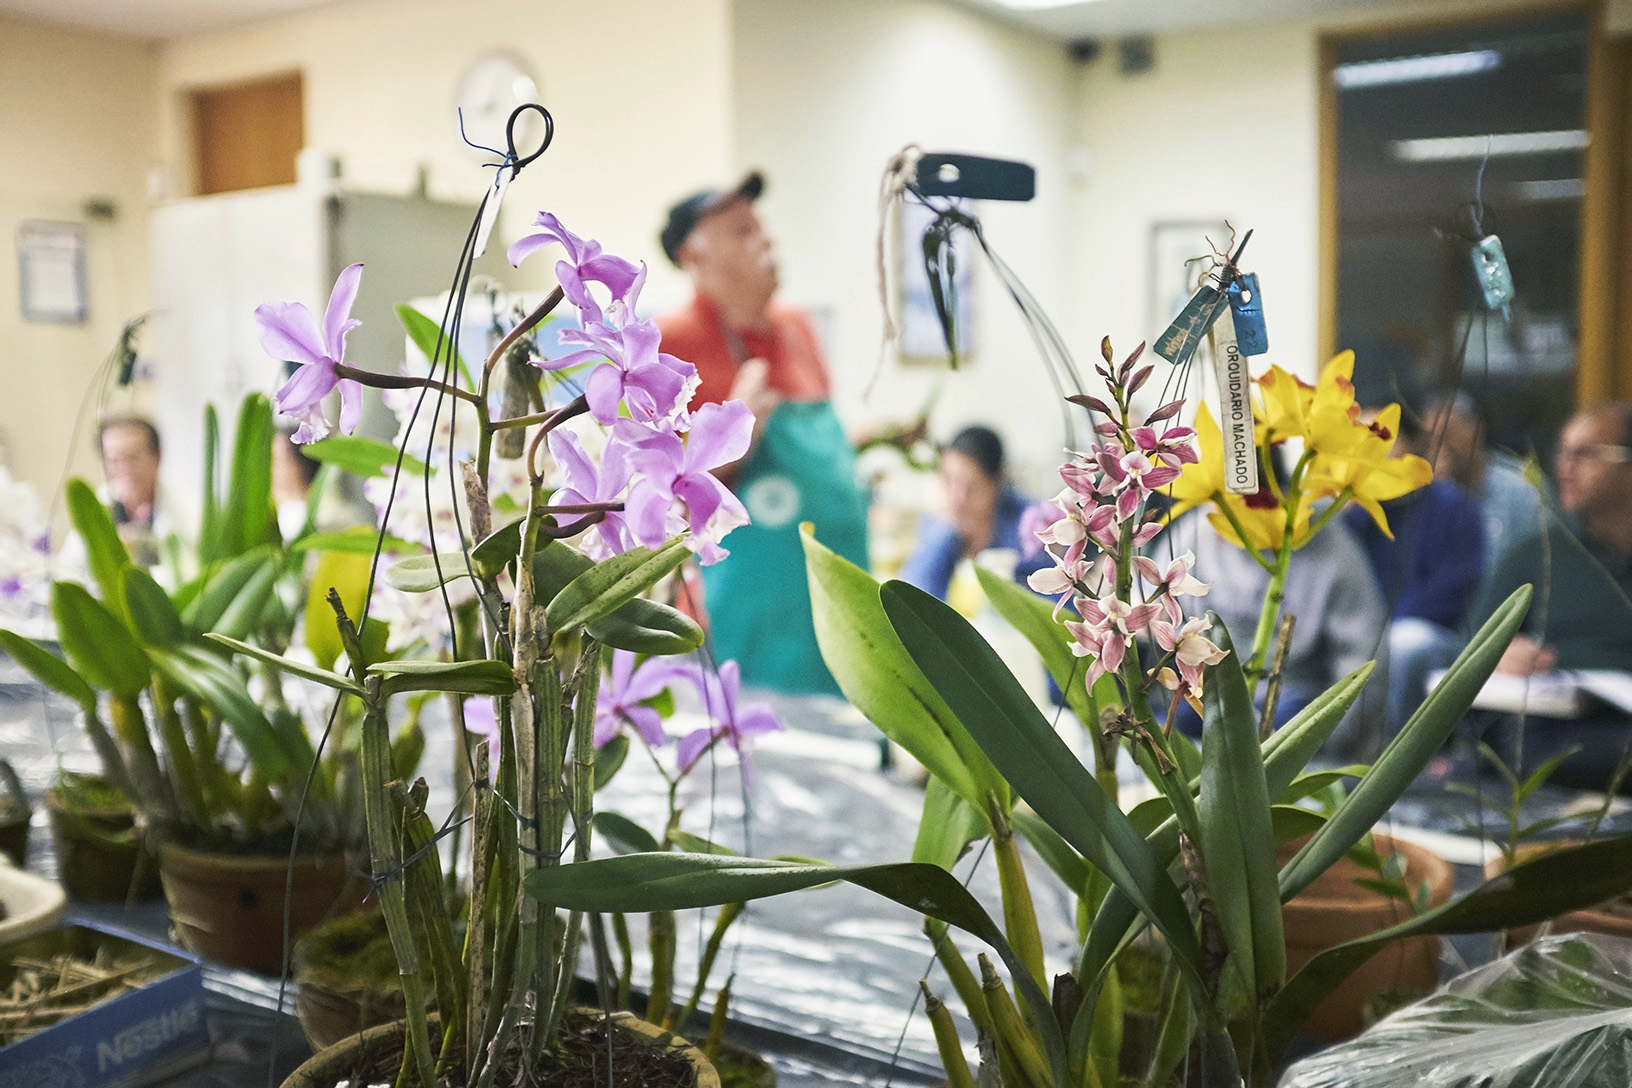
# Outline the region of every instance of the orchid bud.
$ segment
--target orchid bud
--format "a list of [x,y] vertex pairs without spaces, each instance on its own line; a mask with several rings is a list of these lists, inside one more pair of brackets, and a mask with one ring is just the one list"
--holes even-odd
[[1147,365],[1135,373],[1128,383],[1126,395],[1130,396],[1138,391],[1151,375],[1154,369],[1154,365]]
[[1107,336],[1102,339],[1101,348],[1101,353],[1106,363],[1109,364],[1113,361],[1113,351],[1110,338]]
[[1182,409],[1184,401],[1181,399],[1170,402],[1160,407],[1147,416],[1145,421],[1147,425],[1173,418]]
[[1115,412],[1101,400],[1094,396],[1083,394],[1076,394],[1065,398],[1070,402],[1107,416],[1114,416]]

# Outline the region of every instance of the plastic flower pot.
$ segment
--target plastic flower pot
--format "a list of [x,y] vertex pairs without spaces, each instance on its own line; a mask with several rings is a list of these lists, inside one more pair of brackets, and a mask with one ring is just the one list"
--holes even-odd
[[[283,1081],[282,1088],[334,1088],[341,1084],[365,1084],[393,1080],[400,1065],[406,1033],[406,1023],[399,1021],[365,1030],[315,1054]],[[680,1037],[626,1013],[613,1013],[610,1018],[622,1053],[628,1055],[632,1047],[678,1054],[693,1068],[694,1080],[689,1084],[677,1084],[674,1088],[721,1088],[720,1077],[701,1051]],[[568,1015],[599,1022],[602,1015],[598,1010],[578,1009]],[[432,1020],[433,1039],[439,1034],[434,1016]],[[547,1074],[541,1083],[550,1084]]]
[[271,974],[282,973],[285,899],[289,891],[290,936],[297,937],[327,918],[361,905],[370,884],[342,854],[297,856],[291,881],[288,855],[234,855],[193,850],[175,843],[162,843],[159,850],[160,871],[174,929],[188,949],[213,962]]
[[[1411,906],[1357,883],[1378,874],[1345,856],[1283,907],[1288,978],[1326,948],[1369,935],[1409,918]],[[1364,1029],[1364,1008],[1374,997],[1394,991],[1431,991],[1438,982],[1439,938],[1424,936],[1397,941],[1382,948],[1312,1011],[1302,1027],[1303,1034],[1323,1041],[1349,1038]],[[1427,880],[1432,906],[1448,902],[1455,876],[1450,863],[1423,847],[1374,832],[1374,848],[1382,858],[1398,853],[1408,859],[1403,879],[1412,890]],[[1301,839],[1280,847],[1277,862],[1283,867],[1303,844]]]
[[44,795],[60,883],[74,899],[102,902],[123,902],[130,898],[141,900],[157,898],[162,892],[157,859],[146,848],[136,831],[134,814],[128,803],[84,806],[68,802],[60,790],[53,788]]

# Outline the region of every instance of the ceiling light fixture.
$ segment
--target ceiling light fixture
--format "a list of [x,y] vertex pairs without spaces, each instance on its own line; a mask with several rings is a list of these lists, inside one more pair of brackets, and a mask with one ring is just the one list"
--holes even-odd
[[1391,142],[1392,155],[1398,160],[1408,162],[1445,161],[1497,157],[1578,151],[1588,146],[1589,136],[1583,129],[1560,130],[1397,140]]
[[1514,182],[1511,190],[1519,200],[1536,202],[1579,199],[1584,196],[1584,181],[1580,178],[1561,178],[1557,179],[1539,179]]
[[1096,0],[992,0],[999,6],[1017,10],[1042,10],[1081,5]]
[[1502,55],[1494,50],[1479,50],[1354,62],[1340,65],[1333,70],[1333,80],[1340,89],[1349,90],[1379,86],[1468,76],[1498,67],[1502,62]]

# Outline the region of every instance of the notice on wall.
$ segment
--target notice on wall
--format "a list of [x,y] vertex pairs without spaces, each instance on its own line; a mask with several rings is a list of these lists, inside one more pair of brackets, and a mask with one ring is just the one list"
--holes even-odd
[[1226,305],[1221,311],[1213,327],[1215,373],[1220,396],[1220,428],[1225,460],[1225,479],[1227,491],[1234,494],[1253,494],[1259,489],[1254,423],[1250,393],[1251,383],[1246,359],[1240,350],[1232,314]]
[[72,223],[32,221],[20,224],[17,233],[19,272],[20,309],[25,322],[82,323],[88,319],[88,293],[86,283],[86,237],[83,225]]

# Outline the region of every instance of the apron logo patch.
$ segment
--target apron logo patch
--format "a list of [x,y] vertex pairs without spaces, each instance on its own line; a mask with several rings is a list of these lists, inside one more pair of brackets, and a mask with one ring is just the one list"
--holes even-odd
[[801,504],[799,488],[788,477],[779,475],[768,475],[755,480],[746,490],[743,496],[744,504],[754,524],[760,528],[773,529],[787,525],[798,517]]

